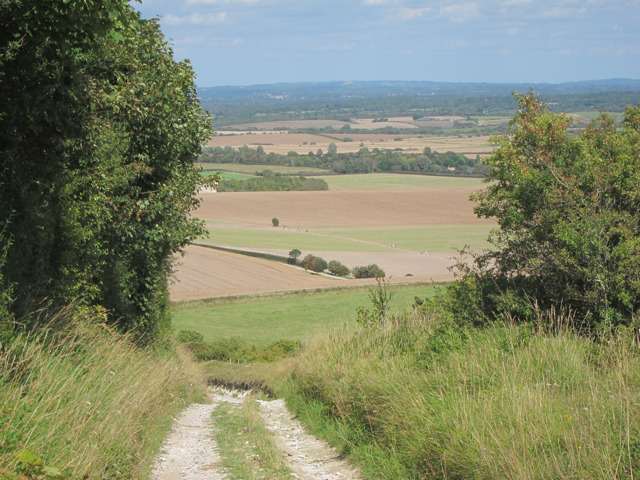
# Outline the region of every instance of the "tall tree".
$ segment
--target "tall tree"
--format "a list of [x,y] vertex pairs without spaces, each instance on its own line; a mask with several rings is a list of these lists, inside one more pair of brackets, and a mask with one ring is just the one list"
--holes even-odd
[[564,115],[552,114],[534,93],[516,96],[520,108],[510,125],[509,135],[496,139],[498,146],[493,155],[485,161],[491,166],[488,189],[474,197],[479,203],[475,210],[479,216],[496,218],[500,227],[491,238],[495,249],[478,258],[484,274],[483,285],[487,309],[526,309],[526,304],[535,301],[544,306],[562,306],[570,308],[586,326],[593,327],[604,321],[614,323],[633,321],[640,307],[640,152],[640,107],[628,107],[621,127],[617,129],[611,116],[602,115],[577,136],[569,133],[570,119]]
[[166,320],[166,288],[172,255],[201,231],[201,224],[187,215],[197,205],[196,192],[201,178],[195,163],[202,143],[209,133],[209,118],[202,113],[195,92],[193,72],[188,62],[175,62],[155,20],[144,20],[123,0],[70,2],[59,0],[44,8],[38,1],[0,1],[0,84],[3,94],[0,99],[0,217],[9,223],[6,231],[10,238],[4,270],[5,280],[13,286],[14,312],[23,316],[44,297],[63,303],[80,298],[85,303],[107,307],[113,322],[125,329],[147,334],[157,333]]

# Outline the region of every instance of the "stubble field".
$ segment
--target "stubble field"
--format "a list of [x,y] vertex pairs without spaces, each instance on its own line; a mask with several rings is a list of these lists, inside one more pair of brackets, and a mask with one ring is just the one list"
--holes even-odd
[[[296,248],[302,251],[302,256],[310,253],[328,260],[338,260],[350,268],[375,263],[385,270],[392,283],[440,281],[452,279],[448,267],[455,263],[456,249],[468,244],[477,249],[484,248],[486,236],[494,223],[475,218],[469,195],[482,187],[478,179],[442,179],[441,185],[431,177],[422,185],[397,186],[398,177],[391,175],[361,176],[358,189],[345,189],[345,177],[336,177],[336,184],[343,182],[341,191],[337,185],[324,192],[286,192],[218,193],[203,194],[201,207],[194,214],[207,222],[210,234],[202,243],[287,256],[289,251]],[[218,297],[369,284],[373,280],[355,280],[312,274],[288,265],[216,250],[200,246],[192,246],[178,263],[175,282],[171,288],[171,299],[175,301]],[[274,217],[279,219],[280,227],[271,226]]]

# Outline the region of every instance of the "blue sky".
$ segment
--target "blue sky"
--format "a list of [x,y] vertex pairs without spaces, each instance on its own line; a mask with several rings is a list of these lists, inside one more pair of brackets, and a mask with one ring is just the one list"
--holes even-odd
[[427,1],[407,0],[145,0],[134,5],[146,19],[159,15],[163,32],[171,41],[176,59],[190,58],[200,86],[267,84],[281,82],[351,80],[412,80],[460,82],[545,83],[612,78],[640,78],[640,0],[431,0]]

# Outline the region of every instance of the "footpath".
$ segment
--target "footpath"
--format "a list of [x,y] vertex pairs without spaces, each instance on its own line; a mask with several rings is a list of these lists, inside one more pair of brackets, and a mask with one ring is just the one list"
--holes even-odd
[[[225,471],[223,459],[214,439],[216,426],[212,418],[215,409],[225,403],[238,404],[244,401],[248,393],[215,387],[209,390],[210,403],[190,405],[175,421],[172,430],[164,442],[161,454],[156,459],[151,478],[153,480],[231,480]],[[272,437],[291,473],[282,478],[309,480],[360,480],[360,474],[329,445],[307,433],[301,424],[287,409],[283,399],[277,400],[257,400],[264,425],[271,433]]]

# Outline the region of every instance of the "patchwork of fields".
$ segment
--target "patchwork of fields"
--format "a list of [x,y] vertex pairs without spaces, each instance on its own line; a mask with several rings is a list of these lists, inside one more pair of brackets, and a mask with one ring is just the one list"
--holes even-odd
[[[206,221],[210,234],[202,243],[287,256],[289,251],[295,248],[328,260],[338,260],[350,268],[375,263],[385,270],[392,283],[438,281],[452,279],[448,267],[455,262],[456,249],[468,245],[479,250],[486,245],[485,240],[493,222],[475,218],[469,195],[483,187],[479,179],[398,176],[394,175],[363,175],[347,177],[327,177],[331,190],[324,192],[286,192],[218,193],[203,194],[201,207],[194,214]],[[309,289],[370,284],[372,280],[357,280],[315,275],[288,265],[192,245],[179,261],[170,294],[173,301]],[[280,227],[272,227],[273,217],[279,218]]]
[[331,143],[336,144],[339,153],[357,152],[364,147],[371,149],[400,149],[407,152],[418,153],[428,147],[435,151],[443,153],[449,151],[464,154],[474,159],[477,153],[482,156],[489,154],[492,149],[490,145],[488,136],[455,137],[449,136],[437,137],[424,135],[369,133],[333,133],[329,135],[324,135],[305,133],[289,133],[279,130],[273,131],[220,131],[206,143],[208,147],[222,147],[229,146],[237,148],[245,145],[254,148],[261,146],[268,153],[286,154],[292,151],[302,154],[307,154],[311,151],[315,153],[320,148],[326,153]]

